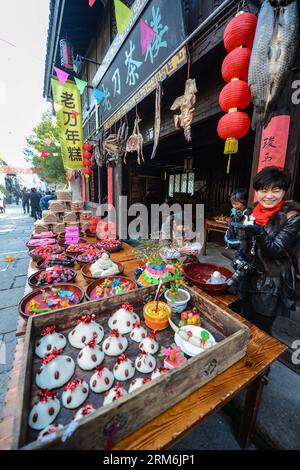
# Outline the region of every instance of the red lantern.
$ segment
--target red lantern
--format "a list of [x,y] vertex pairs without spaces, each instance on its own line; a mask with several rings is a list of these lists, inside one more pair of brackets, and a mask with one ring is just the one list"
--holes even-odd
[[84,161],[84,166],[86,167],[90,167],[92,165],[91,160],[85,158]]
[[40,165],[36,167],[37,171],[42,171],[43,169],[44,168]]
[[249,130],[250,126],[250,119],[247,114],[237,109],[245,109],[251,101],[251,94],[250,89],[247,83],[249,66],[251,54],[251,49],[254,39],[257,20],[254,14],[240,12],[230,21],[225,30],[224,35],[224,43],[226,50],[230,52],[225,58],[222,65],[222,77],[228,83],[220,93],[219,104],[223,111],[228,113],[220,119],[217,129],[219,137],[225,140],[225,145],[224,154],[229,156],[227,168],[229,174],[231,155],[238,152],[238,139],[242,138]]
[[236,112],[231,112],[223,116],[220,120],[218,124],[217,130],[219,137],[225,140],[228,139],[239,139],[243,137],[249,130],[250,126],[250,120],[249,116],[245,113],[240,111],[234,111]]
[[254,39],[257,23],[257,18],[253,13],[243,12],[239,14],[229,22],[224,32],[224,45],[227,52],[230,52],[239,47],[242,46],[252,49],[253,45]]
[[88,159],[92,158],[92,154],[90,152],[86,151],[84,151],[84,158]]
[[83,145],[83,149],[86,151],[91,152],[93,148],[91,144],[86,143],[84,144]]
[[219,97],[219,102],[221,109],[225,112],[229,112],[230,109],[235,108],[244,109],[250,104],[251,100],[251,93],[250,88],[246,82],[239,80],[233,80],[224,87]]
[[83,170],[83,172],[85,176],[86,179],[88,180],[90,176],[92,173],[92,172],[91,168],[85,167]]
[[239,79],[247,81],[248,79],[248,74],[251,52],[250,48],[238,48],[229,53],[225,58],[223,62],[221,71],[224,81],[229,82],[233,79]]

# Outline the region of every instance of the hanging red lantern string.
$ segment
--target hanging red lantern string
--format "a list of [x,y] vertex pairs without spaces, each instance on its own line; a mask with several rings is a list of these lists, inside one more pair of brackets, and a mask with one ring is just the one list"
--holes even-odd
[[224,80],[227,84],[220,93],[219,102],[221,109],[228,114],[222,117],[218,124],[217,131],[220,138],[226,141],[225,143],[224,154],[228,155],[227,174],[230,170],[231,155],[238,152],[238,140],[244,136],[249,131],[250,125],[250,119],[248,115],[240,110],[244,109],[251,103],[251,94],[250,89],[247,83],[251,51],[253,44],[257,22],[257,18],[253,13],[239,12],[228,24],[224,32],[224,44],[225,48],[229,53],[224,59],[221,72]]
[[84,167],[83,172],[87,181],[92,173],[91,166],[92,168],[92,154],[93,146],[90,144],[85,143],[83,146],[84,154],[83,152],[84,159],[83,163]]

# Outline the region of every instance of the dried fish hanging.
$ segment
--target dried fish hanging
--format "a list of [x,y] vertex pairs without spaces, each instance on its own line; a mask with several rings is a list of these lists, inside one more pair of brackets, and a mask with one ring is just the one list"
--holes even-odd
[[297,0],[264,0],[259,13],[252,54],[251,55],[248,80],[251,91],[254,107],[254,111],[252,119],[252,127],[254,130],[260,121],[266,127],[273,115],[279,98],[286,83],[296,58],[299,45],[299,9]]
[[143,148],[144,140],[142,134],[140,133],[139,124],[141,121],[137,111],[137,106],[136,109],[136,116],[134,124],[134,127],[132,135],[128,138],[126,145],[126,151],[124,157],[124,163],[127,163],[126,158],[128,153],[133,152],[137,152],[137,163],[141,165],[141,159],[144,163]]
[[238,139],[242,138],[249,130],[250,126],[250,119],[248,115],[238,109],[244,109],[251,103],[251,96],[250,89],[247,83],[251,49],[253,44],[257,20],[254,14],[246,12],[239,12],[228,24],[224,32],[224,42],[225,48],[229,53],[225,58],[222,65],[222,77],[228,83],[221,92],[219,99],[219,104],[223,111],[227,113],[220,120],[218,124],[217,130],[219,137],[226,141],[225,143],[224,154],[228,155],[227,174],[230,172],[231,155],[238,153]]
[[185,90],[184,94],[176,99],[170,109],[173,111],[180,109],[180,114],[174,115],[175,128],[184,130],[185,139],[189,142],[192,140],[191,133],[191,125],[193,120],[193,116],[195,109],[197,88],[195,79],[190,79],[190,58],[188,64],[188,73],[187,80],[185,84]]

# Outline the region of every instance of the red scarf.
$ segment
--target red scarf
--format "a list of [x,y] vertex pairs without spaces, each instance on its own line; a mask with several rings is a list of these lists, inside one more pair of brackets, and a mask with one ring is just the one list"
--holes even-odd
[[281,210],[284,202],[282,201],[274,207],[269,209],[262,206],[261,202],[257,204],[252,213],[252,214],[255,218],[255,223],[260,225],[265,226],[267,225],[271,217],[279,211]]

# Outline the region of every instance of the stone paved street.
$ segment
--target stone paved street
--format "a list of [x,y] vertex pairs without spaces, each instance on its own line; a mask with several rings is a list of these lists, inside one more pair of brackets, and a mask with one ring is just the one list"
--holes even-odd
[[[28,256],[28,251],[25,245],[26,241],[30,238],[34,221],[29,215],[23,215],[22,205],[16,206],[8,206],[5,214],[0,214],[0,335],[1,345],[0,368],[0,417],[2,413],[2,409],[7,389],[7,384],[10,368],[11,370],[16,341],[15,333],[17,328],[18,308],[19,300],[23,297],[27,274],[29,261]],[[12,256],[17,260],[10,263],[5,261],[5,256]]]

